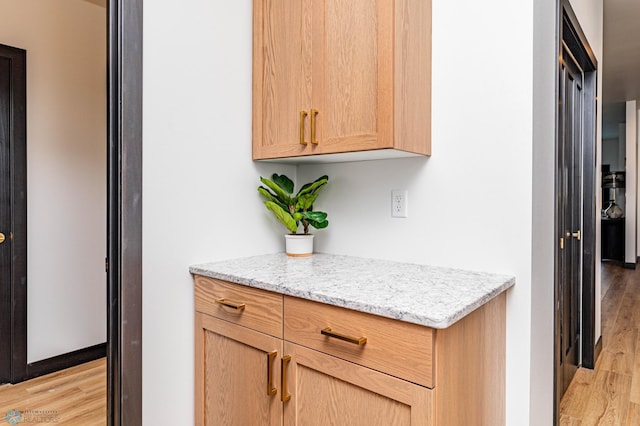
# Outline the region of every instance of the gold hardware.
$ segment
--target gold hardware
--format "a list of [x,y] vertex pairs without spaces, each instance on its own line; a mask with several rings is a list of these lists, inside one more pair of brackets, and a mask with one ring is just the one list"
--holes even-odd
[[328,327],[322,330],[321,329],[321,334],[351,343],[361,346],[367,343],[367,337],[358,337],[360,338],[348,336],[339,333],[333,332],[331,328]]
[[318,142],[316,139],[316,118],[319,112],[319,111],[315,109],[311,109],[311,143],[316,144],[317,146]]
[[581,240],[581,230],[578,230],[578,231],[571,234],[571,236],[575,238],[579,241]]
[[308,114],[307,112],[303,110],[304,111],[300,111],[300,144],[305,145],[307,145],[307,143],[304,139],[305,135],[305,121],[306,117]]
[[270,396],[276,395],[277,389],[273,385],[273,364],[277,355],[277,351],[272,351],[267,354],[267,374],[268,378],[267,389],[267,395]]
[[563,250],[564,248],[564,239],[562,236],[560,239],[560,249]]
[[281,401],[284,402],[291,400],[291,394],[288,393],[287,388],[287,380],[286,369],[288,364],[291,360],[291,355],[285,355],[281,360]]
[[233,302],[223,298],[224,299],[219,299],[215,300],[215,303],[228,307],[241,311],[245,309],[246,305],[242,303]]
[[0,244],[2,244],[6,239],[6,237],[4,233],[0,233]]

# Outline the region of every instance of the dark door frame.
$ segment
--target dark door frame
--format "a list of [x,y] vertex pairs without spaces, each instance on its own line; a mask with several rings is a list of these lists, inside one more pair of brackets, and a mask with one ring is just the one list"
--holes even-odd
[[0,383],[23,381],[27,376],[26,326],[27,316],[26,304],[27,294],[27,218],[26,133],[26,50],[0,44],[0,55],[9,59],[11,72],[9,117],[9,139],[10,149],[9,160],[11,180],[9,199],[10,211],[10,229],[3,230],[7,239],[3,248],[9,247],[8,267],[11,275],[10,284],[0,286],[0,309],[9,316],[0,319],[1,334],[7,337],[8,341],[3,340],[0,344],[3,350],[0,359],[1,365],[9,367],[0,371]]
[[142,425],[142,154],[142,12],[143,0],[109,0],[108,5],[108,114],[107,121],[108,157],[107,172],[108,192],[107,259],[108,302],[107,317],[107,360],[108,393],[107,410],[108,424],[112,426]]
[[[587,368],[594,368],[598,353],[597,348],[601,347],[601,342],[595,343],[595,288],[596,232],[596,157],[597,77],[598,63],[575,14],[568,0],[558,0],[558,31],[557,46],[558,58],[562,57],[564,43],[584,71],[584,81],[585,115],[591,119],[584,119],[582,160],[583,172],[582,260],[581,365]],[[558,394],[557,383],[559,357],[558,356],[558,323],[557,310],[554,306],[555,327],[554,370],[554,415],[557,424],[559,420],[559,403],[562,396]],[[556,269],[555,273],[556,279],[554,301],[556,307],[559,301],[558,287],[559,243],[556,240],[555,261]],[[559,109],[556,113],[556,153],[560,137],[558,121]],[[556,235],[558,235],[558,206],[556,206]],[[557,61],[556,76],[560,71],[560,61]],[[559,86],[556,86],[556,99],[559,99]]]

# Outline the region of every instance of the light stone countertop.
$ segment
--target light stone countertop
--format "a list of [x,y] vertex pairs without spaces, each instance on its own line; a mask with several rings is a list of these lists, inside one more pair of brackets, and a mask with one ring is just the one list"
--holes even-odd
[[277,253],[195,265],[190,267],[190,273],[196,274],[328,304],[435,328],[446,328],[515,284],[515,278],[510,276],[374,259],[317,253],[309,257],[290,257],[283,253]]

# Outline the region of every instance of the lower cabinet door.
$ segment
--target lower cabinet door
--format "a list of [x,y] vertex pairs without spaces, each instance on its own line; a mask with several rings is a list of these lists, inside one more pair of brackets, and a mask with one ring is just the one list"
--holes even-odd
[[231,425],[244,426],[251,425],[282,425],[282,403],[280,399],[282,340],[235,324],[200,313],[196,313],[195,358],[195,425]]
[[433,424],[433,391],[429,389],[335,357],[291,343],[285,342],[282,365],[283,371],[283,395],[291,398],[284,402],[284,425],[311,426],[343,425],[356,426],[381,426],[398,425],[429,426]]

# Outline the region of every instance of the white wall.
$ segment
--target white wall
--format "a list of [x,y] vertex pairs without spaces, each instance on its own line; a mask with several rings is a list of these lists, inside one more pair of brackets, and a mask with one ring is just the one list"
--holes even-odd
[[104,266],[106,243],[106,51],[105,8],[80,0],[66,0],[53,2],[33,0],[3,0],[0,4],[0,43],[27,49],[28,262],[28,363],[104,342],[106,338],[106,292]]
[[554,142],[556,137],[555,114],[557,103],[555,91],[557,78],[556,13],[557,6],[555,0],[536,0],[534,4],[533,85],[533,127],[532,244],[531,273],[531,327],[530,366],[529,425],[553,425],[554,353],[554,252],[557,242],[554,229],[555,225],[555,146]]
[[283,236],[285,232],[264,207],[256,190],[260,175],[266,176],[277,171],[295,179],[295,167],[251,162],[252,20],[251,1],[205,0],[157,0],[144,5],[144,26],[143,255],[143,417],[145,425],[193,424],[193,283],[187,267],[195,263],[285,250]]

